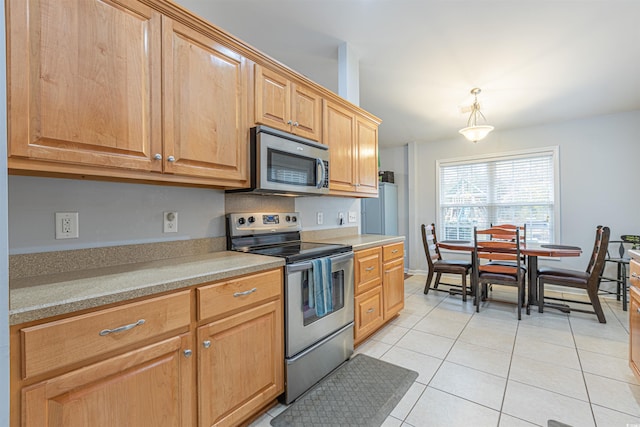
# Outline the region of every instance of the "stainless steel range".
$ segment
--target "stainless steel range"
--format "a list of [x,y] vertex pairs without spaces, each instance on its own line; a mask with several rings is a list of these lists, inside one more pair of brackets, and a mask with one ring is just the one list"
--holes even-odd
[[301,225],[298,212],[288,213],[243,213],[227,215],[227,249],[264,255],[282,257],[286,260],[285,275],[285,360],[286,386],[284,401],[289,404],[350,357],[353,353],[354,295],[353,247],[346,245],[303,242],[300,237]]

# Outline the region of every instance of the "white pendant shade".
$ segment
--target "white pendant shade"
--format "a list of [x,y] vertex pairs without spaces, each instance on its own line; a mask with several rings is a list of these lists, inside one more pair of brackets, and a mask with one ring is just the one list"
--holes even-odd
[[485,138],[495,127],[488,125],[479,125],[477,126],[472,126],[466,127],[460,130],[459,129],[459,133],[463,135],[467,140],[471,141],[476,142]]
[[471,89],[471,94],[474,95],[474,101],[471,107],[471,113],[467,122],[467,126],[459,131],[467,140],[476,142],[485,138],[495,127],[488,125],[478,125],[477,123],[479,115],[486,123],[486,119],[480,110],[480,106],[477,99],[477,95],[482,91],[478,88]]

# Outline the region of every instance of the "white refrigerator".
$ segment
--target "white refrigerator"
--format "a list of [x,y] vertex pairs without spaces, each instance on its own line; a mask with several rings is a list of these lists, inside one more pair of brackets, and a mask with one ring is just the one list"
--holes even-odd
[[379,182],[379,194],[378,198],[370,198],[362,199],[361,209],[362,217],[362,234],[398,235],[398,194],[397,185],[393,183]]

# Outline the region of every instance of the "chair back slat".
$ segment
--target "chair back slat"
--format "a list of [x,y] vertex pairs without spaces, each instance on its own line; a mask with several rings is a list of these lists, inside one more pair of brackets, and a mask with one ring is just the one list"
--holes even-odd
[[437,245],[437,239],[435,231],[435,226],[433,223],[429,225],[421,224],[421,231],[423,243],[424,250],[428,265],[430,270],[433,269],[433,265],[434,261],[437,261],[442,259],[439,249]]

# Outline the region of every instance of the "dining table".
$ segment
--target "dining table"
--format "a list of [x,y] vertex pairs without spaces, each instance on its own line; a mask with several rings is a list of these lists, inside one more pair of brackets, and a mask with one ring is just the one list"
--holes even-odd
[[[528,290],[528,305],[538,305],[537,285],[538,257],[560,258],[561,257],[576,257],[581,255],[582,251],[580,247],[560,244],[523,242],[520,246],[520,253],[526,257]],[[474,242],[467,240],[445,240],[436,242],[439,248],[448,250],[468,252],[472,253],[475,249]],[[472,256],[473,271],[476,271],[475,258],[477,258]]]

